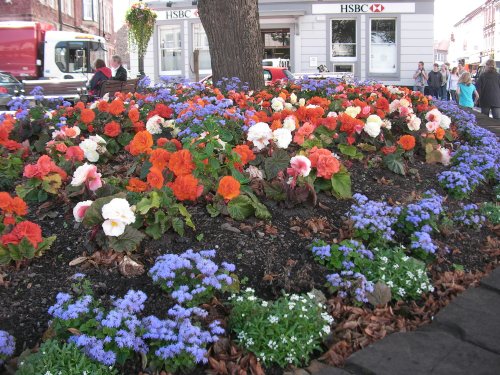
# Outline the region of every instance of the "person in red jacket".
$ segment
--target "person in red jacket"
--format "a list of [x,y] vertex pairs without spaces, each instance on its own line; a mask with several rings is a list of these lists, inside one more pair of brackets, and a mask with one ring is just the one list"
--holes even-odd
[[92,95],[98,95],[100,91],[102,84],[107,80],[111,79],[112,75],[112,72],[110,68],[106,67],[105,62],[101,59],[97,59],[95,62],[95,72],[89,84],[90,91],[88,92]]

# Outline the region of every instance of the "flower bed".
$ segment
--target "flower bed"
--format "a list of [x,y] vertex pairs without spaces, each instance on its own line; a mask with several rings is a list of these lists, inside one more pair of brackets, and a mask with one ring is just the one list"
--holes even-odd
[[[14,313],[1,310],[5,330],[17,338],[17,345],[33,347],[50,321],[50,335],[58,346],[68,341],[72,346],[53,348],[70,353],[76,345],[90,359],[126,372],[141,370],[141,363],[151,369],[185,372],[208,362],[218,372],[304,365],[325,351],[324,360],[338,366],[349,353],[394,330],[414,327],[424,322],[455,293],[443,280],[453,275],[468,285],[497,262],[499,253],[477,250],[494,248],[498,211],[499,148],[496,137],[476,126],[472,117],[448,103],[434,103],[418,92],[380,85],[355,85],[329,80],[305,80],[255,93],[235,90],[238,82],[226,81],[223,89],[169,82],[160,86],[90,104],[48,103],[30,108],[23,102],[16,103],[17,117],[4,116],[0,125],[1,175],[6,192],[0,193],[1,232],[0,259],[0,298],[13,305]],[[377,316],[405,308],[413,313],[407,319],[397,315],[380,319],[375,332],[346,324],[357,314],[377,322]],[[42,288],[43,302],[36,306],[29,304],[36,292]],[[11,356],[11,339],[5,331],[5,350],[0,355]],[[288,317],[305,323],[290,327]],[[300,342],[302,351],[292,352],[294,342]],[[432,302],[443,293],[448,297],[439,303]]]

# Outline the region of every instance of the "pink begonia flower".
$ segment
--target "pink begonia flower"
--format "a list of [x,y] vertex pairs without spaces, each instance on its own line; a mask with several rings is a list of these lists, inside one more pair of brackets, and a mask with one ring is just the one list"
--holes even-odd
[[369,115],[371,111],[371,107],[369,106],[365,106],[362,108],[362,112],[361,113],[366,116],[367,115]]
[[310,159],[305,156],[298,155],[291,158],[290,163],[291,167],[286,169],[289,176],[296,177],[301,176],[306,177],[310,174],[311,170],[311,163]]
[[86,201],[79,202],[75,207],[74,206],[73,213],[75,221],[80,222],[82,222],[86,212],[93,202],[94,201],[88,200]]
[[433,109],[427,113],[425,118],[430,122],[436,122],[439,124],[441,121],[442,113],[436,108]]
[[433,133],[434,132],[440,127],[440,122],[430,121],[426,123],[426,128],[429,133]]
[[401,117],[406,117],[411,114],[411,109],[408,107],[401,106],[400,108],[399,106],[399,112]]
[[95,191],[101,187],[102,187],[101,173],[97,173],[97,166],[90,164],[86,163],[75,170],[71,184],[73,186],[80,186],[84,183],[90,191]]

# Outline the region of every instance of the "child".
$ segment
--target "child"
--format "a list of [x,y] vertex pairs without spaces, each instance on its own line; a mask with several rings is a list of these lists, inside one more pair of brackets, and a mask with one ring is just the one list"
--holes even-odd
[[[474,84],[472,84],[471,76],[469,72],[465,71],[460,77],[458,82],[457,93],[459,100],[459,105],[464,107],[473,108],[474,106],[474,102],[478,101],[479,95]],[[473,94],[475,98],[473,101]]]

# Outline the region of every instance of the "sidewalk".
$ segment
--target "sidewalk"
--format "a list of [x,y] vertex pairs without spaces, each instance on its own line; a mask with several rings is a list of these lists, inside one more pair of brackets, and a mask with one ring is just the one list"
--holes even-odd
[[474,111],[474,115],[476,116],[477,122],[479,125],[489,130],[498,136],[500,136],[500,120],[494,119],[490,117],[484,115],[479,112]]
[[479,287],[467,290],[453,301],[436,315],[433,323],[414,332],[393,334],[353,354],[347,361],[344,369],[326,368],[314,375],[432,375],[500,375],[500,268],[498,268],[482,280]]

